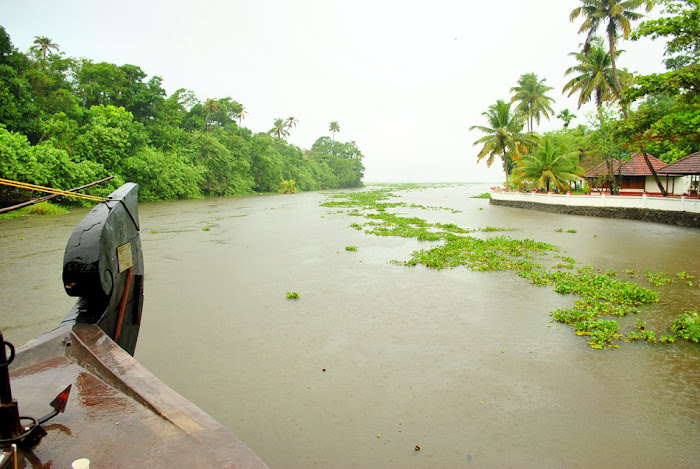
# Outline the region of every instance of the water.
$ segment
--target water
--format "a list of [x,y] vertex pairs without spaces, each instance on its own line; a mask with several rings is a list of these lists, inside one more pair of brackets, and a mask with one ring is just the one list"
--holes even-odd
[[[430,246],[412,239],[375,237],[347,227],[359,219],[318,205],[327,197],[321,193],[142,204],[140,211],[147,277],[144,317],[136,357],[157,376],[231,429],[273,468],[344,467],[696,467],[700,456],[700,347],[682,341],[670,347],[633,343],[612,351],[594,351],[567,326],[550,323],[549,310],[573,305],[573,298],[532,286],[512,272],[473,272],[463,269],[436,271],[421,267],[408,268],[390,264],[391,259],[407,260],[413,250]],[[508,235],[552,243],[580,262],[618,271],[634,269],[643,285],[645,270],[700,274],[700,249],[697,230],[623,220],[569,216],[492,206],[486,200],[468,198],[488,189],[472,185],[401,191],[402,202],[458,209],[462,211],[399,209],[432,222],[454,223],[464,227],[505,226],[521,229]],[[56,325],[72,304],[60,285],[62,250],[81,212],[66,217],[0,221],[2,325],[6,338],[18,344]],[[640,319],[658,328],[686,309],[700,310],[700,289],[672,285],[659,288],[663,302],[644,307]],[[629,332],[638,318],[625,318],[622,332]],[[299,300],[286,299],[287,291],[299,291]],[[358,246],[357,252],[346,251],[344,246]]]

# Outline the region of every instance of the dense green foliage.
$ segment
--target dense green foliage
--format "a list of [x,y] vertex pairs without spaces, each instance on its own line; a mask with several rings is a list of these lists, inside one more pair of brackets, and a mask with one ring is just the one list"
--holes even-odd
[[[283,140],[298,121],[294,117],[276,120],[272,131],[254,134],[242,125],[246,109],[230,97],[198,101],[192,92],[181,89],[168,96],[158,75],[150,78],[137,65],[122,65],[65,57],[48,37],[38,37],[28,54],[16,50],[5,30],[0,25],[0,177],[62,189],[76,187],[110,175],[116,176],[110,183],[86,191],[95,195],[106,195],[125,181],[139,182],[141,200],[192,198],[278,191],[282,182],[294,180],[299,191],[361,186],[363,175],[362,154],[354,142],[341,143],[322,136],[310,150],[303,150]],[[0,206],[28,199],[35,195],[1,186]]]

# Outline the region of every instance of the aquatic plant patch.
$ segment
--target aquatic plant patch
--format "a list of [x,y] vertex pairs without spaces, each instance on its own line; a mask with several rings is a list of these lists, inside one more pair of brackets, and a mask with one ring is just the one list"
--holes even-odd
[[[536,286],[551,286],[557,293],[575,295],[579,297],[571,308],[558,309],[550,313],[552,320],[573,327],[577,335],[588,337],[590,346],[597,349],[617,348],[621,342],[641,340],[651,343],[672,343],[677,336],[697,342],[700,335],[700,323],[695,312],[689,312],[676,320],[671,328],[674,333],[656,337],[656,332],[647,330],[638,320],[637,329],[626,337],[619,332],[620,322],[608,317],[624,317],[630,314],[641,314],[640,306],[660,301],[658,292],[629,281],[620,280],[617,272],[611,269],[604,272],[592,266],[576,266],[576,260],[569,256],[560,256],[556,247],[550,244],[529,239],[520,240],[505,236],[494,236],[483,239],[469,235],[476,232],[518,231],[514,228],[485,227],[466,229],[453,224],[431,223],[417,217],[409,217],[387,212],[387,208],[400,207],[401,203],[383,202],[390,197],[397,197],[389,188],[376,191],[346,194],[348,200],[342,201],[335,200],[322,205],[332,207],[341,202],[369,220],[362,225],[355,223],[351,226],[356,229],[365,229],[365,233],[381,236],[409,237],[427,241],[442,241],[440,245],[414,252],[408,261],[390,260],[391,264],[410,266],[423,265],[429,268],[442,269],[463,266],[471,270],[484,271],[513,270]],[[687,282],[691,287],[693,276],[682,271],[674,277],[663,273],[653,274],[647,270],[646,278],[657,286],[676,281]],[[548,269],[541,264],[545,261],[551,263],[551,259],[562,260]],[[627,275],[634,275],[634,271],[626,270]],[[556,232],[563,232],[563,228],[556,228]],[[577,233],[571,228],[568,233]]]
[[678,337],[689,340],[696,343],[700,342],[700,317],[696,311],[687,311],[673,321],[671,328]]

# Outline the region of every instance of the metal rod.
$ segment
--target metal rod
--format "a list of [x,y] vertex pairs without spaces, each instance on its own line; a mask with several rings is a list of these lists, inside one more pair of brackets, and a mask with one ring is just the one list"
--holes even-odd
[[[16,205],[3,208],[0,208],[0,214],[8,212],[25,207],[31,205],[45,201],[60,195],[61,194],[52,194],[48,195],[22,203]],[[75,192],[92,186],[104,182],[108,181],[114,178],[114,176],[109,176],[102,179],[82,186],[67,190],[66,192]]]

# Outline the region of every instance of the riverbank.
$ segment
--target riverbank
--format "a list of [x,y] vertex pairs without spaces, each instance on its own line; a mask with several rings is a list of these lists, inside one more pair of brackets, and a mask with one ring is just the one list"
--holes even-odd
[[497,189],[492,189],[490,203],[496,205],[570,215],[588,216],[642,221],[695,228],[700,228],[700,200],[696,198],[680,197],[652,197],[645,194],[640,196],[583,195],[561,194],[546,194],[523,192],[508,192]]

